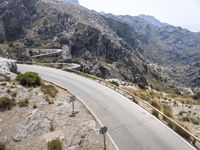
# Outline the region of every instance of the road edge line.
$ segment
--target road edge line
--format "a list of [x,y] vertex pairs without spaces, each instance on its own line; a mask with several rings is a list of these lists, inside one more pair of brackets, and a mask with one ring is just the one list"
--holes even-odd
[[[43,79],[43,80],[55,85],[63,89],[63,90],[67,90],[68,91],[72,94],[75,95],[86,108],[92,115],[95,119],[96,121],[97,119],[97,121],[100,125],[101,126],[103,127],[104,126],[102,122],[100,120],[95,114],[92,110],[81,98],[77,96],[71,91],[63,87],[63,86],[56,83],[54,83],[51,81],[50,81]],[[108,136],[111,142],[115,148],[117,150],[119,150],[118,146],[117,146],[112,137],[109,133],[109,129],[107,133],[106,133]]]

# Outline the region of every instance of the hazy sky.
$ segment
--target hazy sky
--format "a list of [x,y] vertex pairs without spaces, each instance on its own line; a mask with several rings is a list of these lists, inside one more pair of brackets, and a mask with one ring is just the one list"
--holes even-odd
[[195,32],[199,32],[200,30],[200,0],[79,0],[79,3],[83,6],[87,7],[87,8],[95,10],[99,12],[102,11],[107,13],[111,13],[119,15],[130,15],[135,16],[140,14],[151,15],[155,17],[161,21],[164,22],[177,26],[180,26],[184,28],[188,28],[190,30]]

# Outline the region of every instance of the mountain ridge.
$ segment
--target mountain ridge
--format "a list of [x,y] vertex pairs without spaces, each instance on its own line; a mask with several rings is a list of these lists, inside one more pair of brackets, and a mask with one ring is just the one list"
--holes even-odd
[[[28,2],[25,0],[20,0],[16,1],[12,0],[7,0],[5,1],[0,1],[0,30],[0,41],[4,47],[0,53],[7,52],[3,54],[21,60],[29,60],[30,56],[30,48],[64,48],[64,55],[71,54],[68,56],[63,57],[71,59],[67,60],[63,59],[63,61],[74,61],[80,63],[82,71],[104,77],[118,78],[140,84],[143,86],[151,86],[157,82],[163,86],[167,83],[171,82],[168,86],[173,87],[178,84],[168,76],[169,72],[173,78],[178,75],[176,74],[172,75],[173,71],[169,69],[172,68],[178,64],[184,65],[198,58],[191,57],[187,62],[188,57],[185,56],[186,49],[181,50],[181,45],[180,40],[185,34],[187,38],[182,40],[184,44],[192,47],[191,42],[195,46],[199,46],[196,38],[192,41],[188,42],[188,39],[192,39],[192,37],[196,37],[193,33],[173,26],[166,26],[161,28],[154,25],[139,17],[125,16],[115,16],[111,14],[100,14],[94,11],[89,10],[81,6],[75,6],[70,4],[52,0],[32,0]],[[177,61],[174,65],[174,60],[171,56],[180,55],[176,52],[183,53]],[[198,50],[194,51],[191,47],[190,55],[197,56]],[[164,67],[156,67],[159,65],[151,65],[155,63],[161,65]],[[172,65],[167,61],[173,60]],[[187,80],[189,86],[193,84]],[[180,75],[178,80],[181,84]],[[166,69],[160,69],[163,68],[168,68],[166,73]],[[173,35],[175,37],[169,37]],[[193,86],[199,86],[199,84]]]

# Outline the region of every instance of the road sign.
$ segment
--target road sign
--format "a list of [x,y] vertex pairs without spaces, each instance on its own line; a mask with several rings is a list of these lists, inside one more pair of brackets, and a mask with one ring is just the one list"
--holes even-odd
[[107,127],[102,127],[99,132],[101,133],[99,134],[105,134],[107,131],[108,130]]
[[104,146],[104,150],[106,150],[106,139],[105,134],[108,130],[108,128],[107,127],[104,127],[100,128],[100,132],[99,130],[100,134],[104,135],[103,136]]
[[77,99],[76,98],[74,95],[69,97],[69,102],[73,102]]

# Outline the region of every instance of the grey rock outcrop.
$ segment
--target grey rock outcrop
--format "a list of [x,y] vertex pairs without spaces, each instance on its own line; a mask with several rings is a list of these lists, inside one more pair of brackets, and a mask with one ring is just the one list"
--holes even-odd
[[17,66],[13,61],[5,60],[1,60],[1,57],[0,60],[0,78],[4,78],[6,76],[14,76],[13,72],[14,73],[17,73]]
[[50,125],[50,124],[52,121],[52,119],[47,116],[44,112],[35,110],[34,111],[30,117],[30,118],[25,121],[21,128],[18,132],[13,138],[13,140],[17,142],[21,142],[24,139],[30,137],[34,135],[41,135],[41,134],[46,132],[49,131]]

